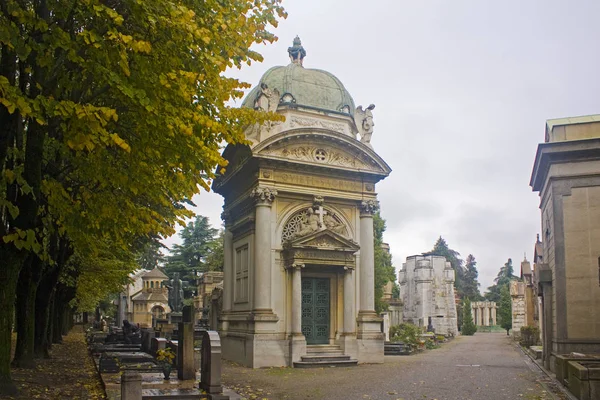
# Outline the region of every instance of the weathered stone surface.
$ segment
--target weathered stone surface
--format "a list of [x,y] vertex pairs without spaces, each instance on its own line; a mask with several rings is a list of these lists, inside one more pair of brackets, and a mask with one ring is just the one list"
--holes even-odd
[[448,261],[442,256],[430,255],[426,256],[416,256],[408,257],[399,272],[400,290],[400,297],[403,303],[403,322],[410,322],[422,327],[427,327],[430,319],[436,333],[449,336],[454,336],[458,335],[457,315],[454,292],[454,271]]

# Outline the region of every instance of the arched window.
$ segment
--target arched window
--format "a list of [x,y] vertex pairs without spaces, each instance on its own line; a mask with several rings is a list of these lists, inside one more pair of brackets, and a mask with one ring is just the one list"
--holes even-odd
[[151,311],[153,315],[154,318],[160,318],[163,316],[165,311],[163,307],[159,306],[154,306]]
[[149,283],[151,284],[151,288],[154,288],[154,282],[152,281]]

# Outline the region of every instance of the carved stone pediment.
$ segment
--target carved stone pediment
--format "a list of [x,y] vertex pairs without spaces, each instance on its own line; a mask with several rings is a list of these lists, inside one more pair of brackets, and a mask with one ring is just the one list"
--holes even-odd
[[359,245],[355,242],[339,234],[327,229],[323,229],[308,235],[287,241],[284,245],[285,248],[305,248],[310,247],[322,249],[342,249],[356,252],[360,249]]
[[371,170],[375,172],[383,172],[377,165],[374,165],[366,155],[357,152],[342,148],[338,148],[329,144],[307,143],[299,143],[297,144],[281,144],[270,147],[261,151],[260,154],[274,158],[285,159],[295,161],[307,162],[313,164],[318,164],[364,170]]
[[355,263],[355,254],[361,247],[355,242],[327,229],[324,229],[305,236],[284,242],[283,258],[286,265],[301,264],[324,265],[347,267],[354,267]]

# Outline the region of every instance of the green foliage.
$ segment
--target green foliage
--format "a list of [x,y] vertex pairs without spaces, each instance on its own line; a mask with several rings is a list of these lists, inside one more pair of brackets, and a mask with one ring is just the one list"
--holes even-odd
[[389,281],[393,282],[396,280],[394,267],[392,263],[392,259],[391,255],[383,246],[383,233],[385,232],[386,226],[385,220],[381,218],[380,214],[378,211],[374,216],[373,220],[374,230],[374,270],[374,279],[375,289],[374,293],[375,299],[375,309],[377,313],[379,313],[386,310],[388,305],[382,301],[384,287]]
[[500,322],[500,326],[507,331],[507,335],[512,327],[512,305],[510,293],[508,284],[504,284],[506,285],[501,286],[500,293],[500,300],[498,310],[498,315]]
[[[0,216],[0,260],[11,260],[10,273],[0,274],[0,286],[8,295],[0,299],[0,348],[9,348],[12,307],[18,273],[29,252],[37,254],[46,265],[55,264],[49,237],[55,234],[68,241],[73,257],[60,285],[68,285],[70,298],[83,310],[102,298],[135,268],[139,241],[173,234],[175,225],[193,215],[184,205],[203,188],[208,191],[216,170],[228,166],[220,154],[222,143],[245,143],[244,126],[282,118],[274,114],[229,107],[229,100],[242,97],[249,84],[224,76],[226,69],[263,60],[250,46],[277,40],[267,28],[277,25],[277,18],[286,15],[278,0],[136,1],[62,0],[36,2],[7,0],[0,2]],[[0,381],[9,382],[7,352],[0,352]]]
[[510,257],[504,265],[500,270],[497,276],[494,280],[495,284],[489,287],[487,292],[485,294],[485,299],[489,301],[493,301],[499,304],[501,297],[501,291],[504,286],[508,287],[511,280],[516,280],[519,278],[514,275],[514,269],[512,265],[512,261]]
[[224,243],[224,232],[225,231],[221,230],[216,238],[214,238],[210,244],[210,250],[209,254],[206,259],[206,264],[209,271],[223,271],[224,263],[224,251],[223,247]]
[[522,346],[529,347],[535,345],[539,342],[539,336],[540,332],[538,327],[534,326],[522,326],[520,329],[521,336],[521,340],[520,342]]
[[161,250],[167,248],[160,242],[158,237],[150,239],[142,245],[142,248],[137,257],[137,261],[139,265],[142,269],[150,270],[163,264],[165,257]]
[[419,336],[422,332],[421,328],[413,324],[407,323],[404,323],[390,327],[390,336],[391,342],[397,342],[399,341],[416,349],[420,343],[420,338]]
[[400,297],[400,287],[397,282],[394,282],[392,289],[392,298],[395,299],[399,299]]
[[212,228],[207,217],[197,215],[195,220],[187,224],[179,234],[183,244],[175,244],[172,249],[172,254],[167,257],[167,261],[165,267],[165,272],[171,277],[176,271],[182,280],[186,280],[191,282],[197,278],[195,272],[205,272],[209,270],[209,260],[214,260],[220,256],[212,254],[216,251],[222,252],[222,244],[219,251],[219,245],[215,244],[217,232],[217,229]]
[[450,249],[446,241],[440,236],[434,245],[433,249],[428,253],[425,254],[430,255],[435,255],[444,256],[451,265],[455,272],[455,280],[454,284],[456,291],[461,298],[465,297],[464,296],[463,288],[464,272],[463,261],[460,257],[460,253],[454,250]]
[[463,314],[463,319],[461,331],[462,335],[470,336],[474,335],[477,331],[477,327],[474,323],[472,315],[471,306],[471,302],[467,297],[463,302],[463,308],[462,306]]
[[474,256],[472,254],[468,254],[466,261],[462,284],[463,295],[473,301],[479,301],[483,299],[479,289],[480,285],[478,281],[478,272],[476,267],[477,263]]

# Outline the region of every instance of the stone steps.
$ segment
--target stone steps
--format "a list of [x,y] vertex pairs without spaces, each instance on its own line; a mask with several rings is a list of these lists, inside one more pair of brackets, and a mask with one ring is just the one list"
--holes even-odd
[[189,400],[208,399],[209,397],[201,392],[200,389],[142,389],[142,400]]
[[357,366],[357,359],[351,359],[349,355],[344,355],[339,345],[313,345],[311,346],[307,346],[307,355],[301,357],[301,361],[294,362],[294,368],[308,368],[331,367],[342,367]]

